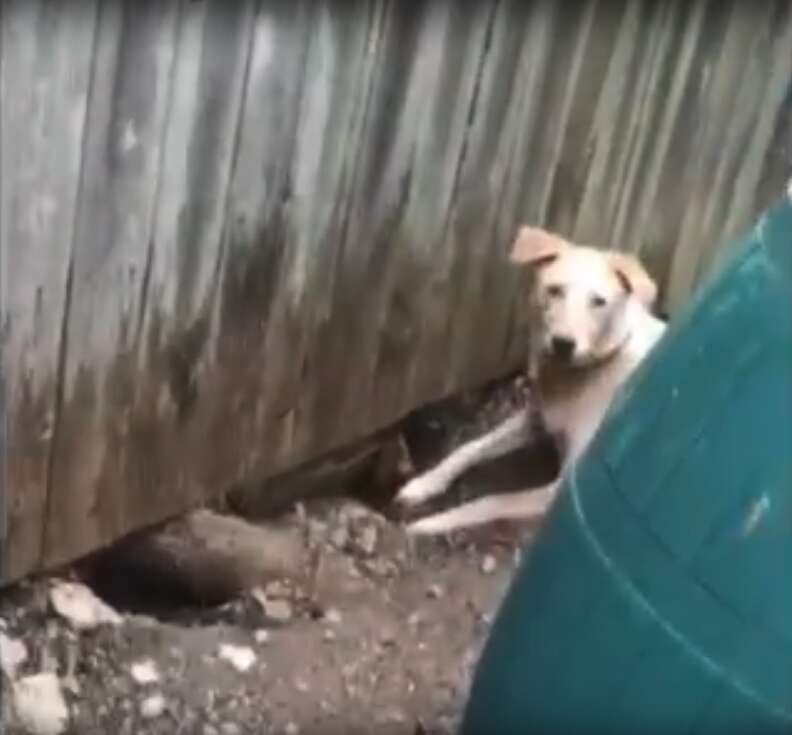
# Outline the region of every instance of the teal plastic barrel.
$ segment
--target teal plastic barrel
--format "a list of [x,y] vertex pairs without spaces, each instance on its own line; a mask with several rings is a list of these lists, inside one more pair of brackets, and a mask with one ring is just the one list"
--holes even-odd
[[463,735],[603,733],[717,735],[792,734],[792,210],[786,200],[766,213],[750,234],[737,244],[722,268],[675,323],[623,392],[566,486],[515,579],[497,617],[477,669],[461,729]]

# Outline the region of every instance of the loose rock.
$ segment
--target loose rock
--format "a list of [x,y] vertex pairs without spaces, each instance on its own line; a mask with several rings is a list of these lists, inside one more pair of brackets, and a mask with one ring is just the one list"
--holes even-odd
[[12,712],[18,725],[30,735],[60,735],[66,730],[69,719],[69,713],[58,678],[53,672],[42,672],[14,681],[11,687],[12,697]]
[[11,638],[0,632],[0,670],[10,679],[14,679],[20,666],[28,659],[28,652],[25,644],[21,641]]
[[90,630],[102,625],[119,625],[123,620],[122,616],[101,600],[86,586],[82,584],[69,582],[55,582],[51,587],[49,596],[53,609],[76,630]]
[[491,554],[487,554],[482,558],[481,565],[481,569],[482,573],[487,574],[492,574],[496,570],[497,566],[497,560]]
[[143,659],[132,664],[130,668],[130,673],[134,681],[140,685],[144,685],[154,683],[159,680],[159,673],[155,663],[150,659]]
[[346,525],[340,525],[335,527],[331,533],[329,539],[331,544],[338,550],[344,550],[349,540],[349,532]]
[[247,671],[252,667],[256,660],[256,656],[251,648],[229,644],[221,644],[219,650],[219,657],[227,661],[238,671],[243,673]]
[[159,717],[165,712],[166,706],[166,702],[164,698],[161,694],[157,693],[147,697],[141,702],[140,709],[141,716],[146,719],[154,719]]
[[372,555],[376,551],[378,540],[378,529],[373,525],[364,525],[357,539],[357,546],[362,553],[368,556]]
[[293,611],[292,606],[288,600],[284,599],[271,599],[259,588],[252,591],[251,596],[257,601],[266,617],[274,621],[283,623],[289,621],[293,615]]

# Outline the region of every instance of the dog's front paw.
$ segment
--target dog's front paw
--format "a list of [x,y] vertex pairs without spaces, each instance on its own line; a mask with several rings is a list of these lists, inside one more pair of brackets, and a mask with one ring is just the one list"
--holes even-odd
[[428,536],[439,535],[445,533],[449,530],[441,520],[439,521],[436,516],[428,516],[411,522],[405,525],[404,530],[408,536]]
[[445,488],[445,484],[441,479],[434,475],[427,473],[414,478],[401,488],[394,499],[396,505],[404,508],[416,506],[434,496],[443,492]]

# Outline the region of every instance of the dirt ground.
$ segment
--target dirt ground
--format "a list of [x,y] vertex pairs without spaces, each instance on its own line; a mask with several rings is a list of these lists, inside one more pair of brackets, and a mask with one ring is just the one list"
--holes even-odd
[[[120,609],[122,622],[80,632],[53,611],[46,579],[22,584],[0,597],[0,630],[7,639],[23,643],[27,655],[16,676],[50,670],[58,674],[69,712],[68,733],[236,735],[243,733],[404,733],[453,733],[461,715],[473,669],[494,614],[533,529],[503,525],[438,539],[407,540],[400,524],[356,501],[338,498],[307,501],[302,512],[285,513],[277,522],[285,527],[299,525],[315,550],[310,589],[282,580],[269,584],[263,597],[256,590],[211,609]],[[423,436],[418,464],[428,464],[452,446],[494,422],[520,401],[519,391],[511,385],[471,408],[423,414],[413,426],[413,435]],[[486,482],[474,479],[461,494],[477,493]]]

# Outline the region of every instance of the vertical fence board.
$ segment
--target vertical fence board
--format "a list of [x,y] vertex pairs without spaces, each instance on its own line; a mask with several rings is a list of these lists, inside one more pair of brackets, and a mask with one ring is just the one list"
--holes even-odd
[[88,99],[95,16],[95,3],[85,2],[73,7],[63,3],[27,0],[2,4],[1,72],[2,166],[0,173],[0,244],[3,272],[3,378],[6,384],[7,409],[12,427],[8,435],[5,497],[8,519],[2,578],[15,576],[39,565],[47,492],[54,479],[49,476],[52,439],[57,430],[58,391],[64,318],[70,281],[72,237],[79,184],[85,113]]
[[228,408],[234,417],[232,428],[240,453],[227,478],[230,485],[253,471],[262,460],[269,462],[285,438],[291,436],[292,401],[274,388],[281,381],[282,371],[296,368],[288,363],[288,352],[280,347],[300,335],[288,332],[284,317],[285,301],[282,296],[296,234],[292,217],[294,189],[292,169],[307,71],[307,58],[316,12],[311,2],[263,2],[254,23],[250,66],[239,133],[239,151],[231,182],[226,234],[227,244],[222,266],[220,295],[216,304],[216,328],[212,338],[219,372],[216,391],[229,396]]
[[[372,72],[370,60],[373,54],[382,11],[366,0],[342,5],[330,4],[317,13],[307,48],[305,78],[290,172],[293,188],[291,206],[293,229],[292,251],[281,279],[280,303],[265,343],[275,365],[260,394],[271,407],[278,406],[280,432],[273,435],[272,462],[279,467],[334,443],[334,438],[319,431],[321,405],[316,392],[326,387],[328,378],[320,340],[332,318],[333,296],[344,234],[345,220],[357,155],[357,139],[362,128]],[[291,344],[287,352],[278,345]]]
[[493,16],[500,3],[450,2],[445,9],[445,15],[437,18],[437,28],[427,24],[433,36],[424,37],[418,53],[423,55],[426,68],[437,70],[434,79],[417,63],[410,84],[417,91],[411,101],[417,117],[409,181],[410,189],[401,221],[396,224],[391,247],[399,248],[393,268],[392,281],[379,328],[375,354],[363,387],[363,396],[369,395],[374,412],[369,420],[379,424],[407,403],[416,404],[424,401],[429,394],[418,380],[442,376],[445,370],[444,360],[436,360],[432,349],[445,325],[443,315],[442,282],[449,269],[453,252],[449,246],[450,213],[459,194],[461,172],[470,150],[470,134],[476,120],[482,68],[488,54]]
[[[500,173],[494,178],[501,186],[484,214],[467,225],[461,240],[467,253],[467,276],[452,288],[458,289],[456,302],[448,323],[450,344],[448,350],[446,392],[486,379],[495,363],[506,365],[510,362],[503,357],[507,329],[513,328],[510,312],[519,278],[507,261],[507,248],[520,221],[546,224],[546,212],[551,195],[563,131],[569,123],[575,81],[580,71],[580,51],[590,28],[592,4],[561,5],[549,2],[532,2],[520,51],[513,105],[505,117],[501,134],[504,138]],[[478,335],[476,357],[468,348],[471,333]],[[517,9],[512,9],[504,19],[508,33]],[[489,89],[496,88],[498,75],[493,75],[488,82]],[[519,95],[519,90],[528,90],[526,96]],[[482,303],[488,304],[487,309],[477,308]]]
[[118,517],[118,501],[123,492],[133,492],[129,478],[106,473],[109,466],[123,465],[130,433],[129,410],[134,403],[138,344],[153,253],[152,228],[163,135],[169,98],[178,4],[165,4],[150,0],[128,0],[101,5],[83,168],[84,183],[79,201],[73,259],[74,284],[68,317],[62,408],[52,466],[57,482],[52,486],[45,537],[44,562],[55,563],[82,546],[113,537],[126,521]]

